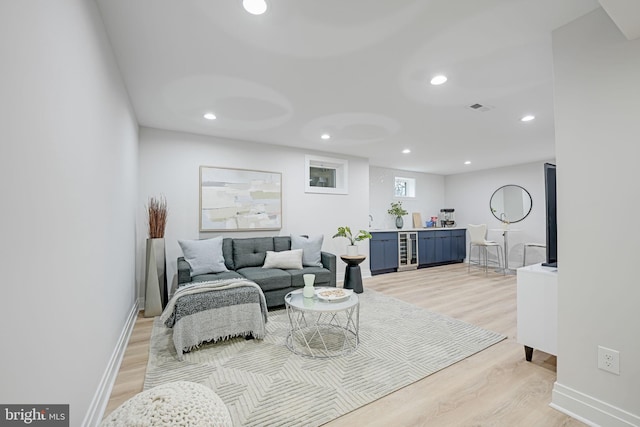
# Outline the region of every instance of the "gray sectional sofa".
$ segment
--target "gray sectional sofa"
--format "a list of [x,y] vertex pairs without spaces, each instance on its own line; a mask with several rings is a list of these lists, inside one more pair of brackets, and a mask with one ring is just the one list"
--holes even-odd
[[284,296],[290,291],[304,287],[303,274],[315,274],[315,286],[336,286],[336,255],[321,251],[321,261],[322,267],[306,266],[301,269],[287,269],[263,268],[267,251],[281,252],[291,250],[291,238],[287,236],[277,236],[273,237],[241,238],[223,238],[222,243],[222,253],[227,271],[216,273],[210,273],[191,276],[190,264],[182,257],[178,258],[178,287],[187,283],[222,279],[245,278],[257,283],[264,292],[268,308],[284,306]]

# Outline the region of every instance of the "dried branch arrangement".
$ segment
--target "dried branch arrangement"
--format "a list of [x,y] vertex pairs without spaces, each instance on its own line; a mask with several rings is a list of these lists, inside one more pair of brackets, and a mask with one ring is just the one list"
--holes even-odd
[[162,195],[160,198],[150,197],[148,205],[148,226],[149,238],[162,238],[164,237],[168,214],[166,198]]

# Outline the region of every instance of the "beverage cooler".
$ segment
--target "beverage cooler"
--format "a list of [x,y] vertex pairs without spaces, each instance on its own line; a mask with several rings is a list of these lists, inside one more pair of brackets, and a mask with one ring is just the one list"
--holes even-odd
[[418,236],[417,232],[399,232],[398,237],[399,253],[398,251],[399,258],[398,271],[417,269],[418,265]]

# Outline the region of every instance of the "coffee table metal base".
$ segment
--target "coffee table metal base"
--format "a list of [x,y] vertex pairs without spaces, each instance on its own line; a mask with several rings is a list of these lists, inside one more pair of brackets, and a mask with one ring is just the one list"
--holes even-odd
[[337,311],[313,311],[303,310],[289,304],[285,305],[290,323],[290,331],[286,339],[286,345],[293,353],[310,358],[328,358],[348,355],[357,349],[359,342],[359,304],[357,303],[348,308]]

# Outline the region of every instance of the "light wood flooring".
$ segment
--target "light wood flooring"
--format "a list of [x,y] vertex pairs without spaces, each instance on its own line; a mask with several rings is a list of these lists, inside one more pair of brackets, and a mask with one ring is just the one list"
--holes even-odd
[[[326,424],[330,427],[365,425],[369,427],[426,426],[510,426],[527,427],[584,426],[584,424],[549,407],[552,387],[556,377],[556,357],[535,350],[532,362],[525,362],[523,346],[516,342],[516,278],[474,268],[468,274],[466,263],[445,266],[379,275],[364,280],[364,286],[421,307],[506,335],[507,339],[458,363]],[[148,355],[148,346],[153,320],[140,316],[137,320],[105,414],[109,413],[127,399],[142,390]]]

